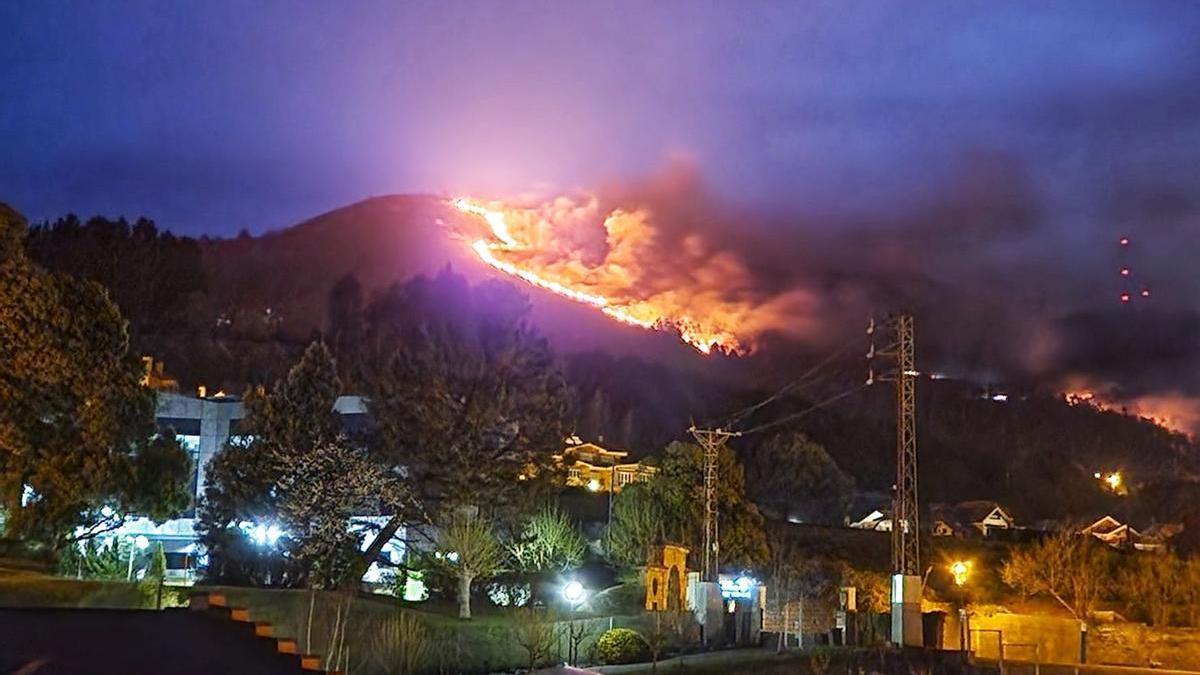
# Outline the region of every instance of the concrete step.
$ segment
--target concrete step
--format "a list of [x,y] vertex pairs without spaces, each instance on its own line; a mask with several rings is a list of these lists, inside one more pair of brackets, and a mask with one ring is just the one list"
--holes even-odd
[[301,668],[306,671],[323,671],[321,664],[322,659],[321,659],[320,655],[312,654],[306,654],[300,656],[301,664]]
[[297,641],[291,638],[276,638],[277,651],[283,654],[298,655],[299,653]]
[[272,624],[268,622],[254,622],[254,631],[256,636],[260,637],[273,638],[274,637],[274,628]]
[[223,593],[196,593],[191,595],[189,599],[189,609],[194,610],[203,611],[215,608],[222,608],[227,607],[227,599]]
[[237,622],[248,623],[253,622],[251,621],[249,609],[244,607],[234,607],[230,609],[230,619]]

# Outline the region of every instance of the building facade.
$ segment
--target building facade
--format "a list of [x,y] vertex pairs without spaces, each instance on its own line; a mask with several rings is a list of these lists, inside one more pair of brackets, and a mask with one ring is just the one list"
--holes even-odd
[[[238,439],[240,422],[245,416],[245,406],[240,397],[219,394],[211,396],[188,396],[164,387],[157,392],[156,423],[160,431],[173,430],[181,444],[192,460],[191,505],[182,517],[158,523],[143,517],[132,517],[106,537],[127,538],[147,547],[161,543],[167,558],[169,580],[185,583],[194,579],[197,566],[203,564],[203,553],[197,545],[195,529],[196,507],[204,493],[207,464],[229,442]],[[367,422],[365,401],[359,396],[340,396],[333,407],[340,416],[344,428],[349,435],[354,435],[366,428]],[[282,534],[276,525],[247,523],[242,526],[254,542],[269,546]],[[403,555],[402,532],[398,532],[396,538],[385,547],[384,554],[397,562]],[[360,525],[383,518],[379,516],[362,516]],[[380,572],[374,568],[364,579],[369,582]]]
[[573,438],[568,440],[568,444],[563,453],[554,457],[555,462],[566,467],[566,485],[570,487],[581,487],[593,492],[618,493],[627,485],[636,481],[647,480],[658,472],[655,467],[639,462],[627,462],[628,452],[607,449],[592,443],[583,443]]

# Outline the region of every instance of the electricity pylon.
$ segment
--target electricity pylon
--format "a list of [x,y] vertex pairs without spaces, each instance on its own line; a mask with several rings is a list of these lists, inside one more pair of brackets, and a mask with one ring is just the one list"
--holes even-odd
[[[914,352],[914,324],[912,314],[898,314],[890,317],[881,327],[888,337],[887,346],[876,350],[873,340],[868,358],[883,357],[888,360],[883,372],[877,375],[872,367],[869,383],[876,381],[894,381],[896,386],[896,482],[894,488],[892,522],[892,559],[893,573],[901,575],[920,575],[919,524],[919,504],[917,482],[917,452],[915,410],[916,371]],[[867,333],[873,335],[875,328],[873,321]]]
[[729,438],[739,434],[718,428],[711,430],[692,427],[689,430],[703,450],[703,469],[704,527],[701,581],[717,582],[719,577],[718,486],[718,454]]

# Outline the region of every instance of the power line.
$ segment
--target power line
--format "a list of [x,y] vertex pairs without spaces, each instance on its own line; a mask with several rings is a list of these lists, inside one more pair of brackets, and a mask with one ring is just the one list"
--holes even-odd
[[795,420],[850,396],[870,385],[863,383],[827,398],[802,410],[777,419],[737,433],[738,437],[760,432]]
[[815,379],[820,370],[824,368],[846,352],[853,343],[847,341],[839,348],[832,352],[824,359],[794,380],[786,384],[769,397],[755,404],[742,409],[730,415],[727,419],[727,424],[731,425],[736,423],[746,416],[764,407],[809,381]]

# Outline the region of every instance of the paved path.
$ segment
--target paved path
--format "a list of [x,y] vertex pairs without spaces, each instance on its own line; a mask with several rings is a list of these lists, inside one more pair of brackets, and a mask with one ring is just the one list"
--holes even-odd
[[[773,655],[774,649],[753,647],[749,648],[731,649],[699,653],[660,660],[658,664],[658,670],[668,672],[680,667],[691,667],[710,666],[722,664],[734,664],[751,659],[756,659]],[[644,663],[614,666],[599,666],[594,668],[595,673],[614,674],[645,671],[649,664]]]

